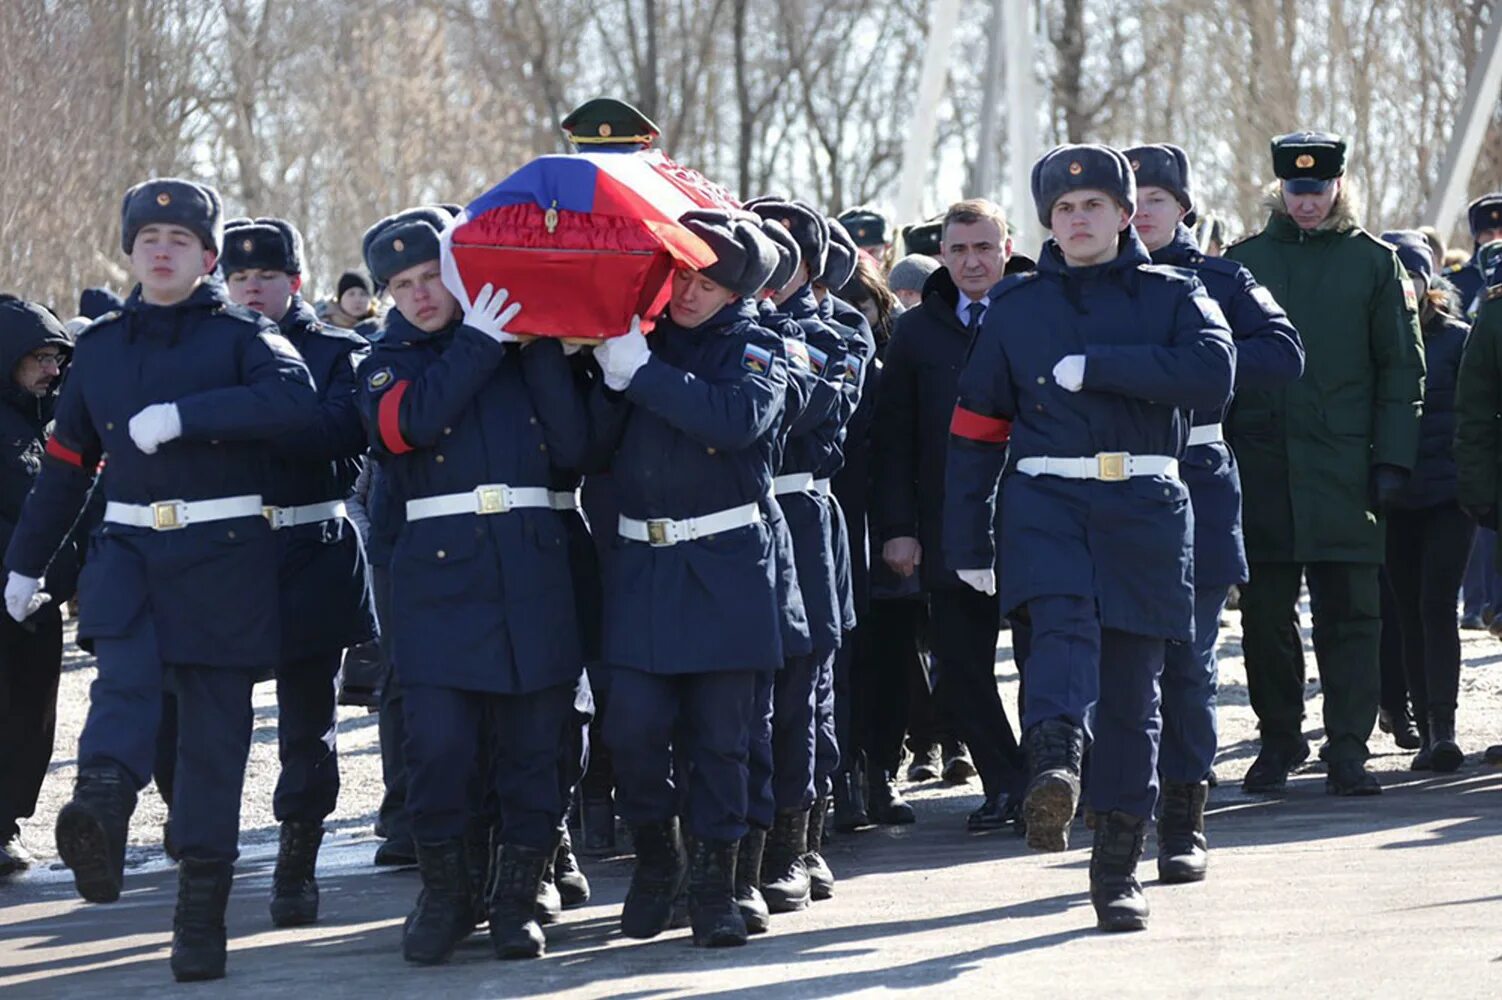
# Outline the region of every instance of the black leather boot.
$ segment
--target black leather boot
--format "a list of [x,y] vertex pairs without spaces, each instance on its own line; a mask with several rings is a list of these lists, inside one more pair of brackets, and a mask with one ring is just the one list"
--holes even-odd
[[811,899],[817,901],[831,899],[834,890],[835,878],[827,862],[822,855],[822,844],[826,817],[828,813],[830,800],[829,796],[817,796],[809,813],[807,839],[808,848],[802,858],[809,878]]
[[1257,757],[1243,778],[1242,791],[1255,794],[1278,794],[1284,791],[1291,771],[1308,759],[1310,750],[1308,742],[1302,736],[1292,737],[1272,737],[1264,736]]
[[552,868],[553,880],[560,894],[562,908],[566,910],[584,905],[588,902],[591,892],[590,884],[587,877],[583,872],[573,851],[571,834],[566,828],[556,852]]
[[752,826],[739,843],[736,865],[735,898],[741,912],[748,934],[758,934],[768,932],[770,925],[770,911],[760,889],[760,873],[768,831]]
[[870,824],[863,792],[852,772],[838,772],[832,776],[833,794],[833,815],[832,824],[836,832],[850,833]]
[[473,931],[475,924],[475,907],[465,840],[458,838],[435,844],[416,844],[422,887],[414,909],[407,919],[403,934],[403,955],[407,961],[422,964],[440,964],[448,960],[456,946]]
[[535,916],[539,924],[546,926],[555,923],[560,919],[563,907],[561,893],[556,883],[553,865],[548,865],[539,883],[535,904]]
[[1067,849],[1069,832],[1079,802],[1083,731],[1066,720],[1052,719],[1035,724],[1025,735],[1025,747],[1030,777],[1023,801],[1023,816],[1028,846],[1035,850],[1059,852]]
[[1379,730],[1392,736],[1395,743],[1400,749],[1418,750],[1421,744],[1421,734],[1406,704],[1399,710],[1379,709]]
[[1464,762],[1464,754],[1456,741],[1455,718],[1455,710],[1451,708],[1439,709],[1431,708],[1428,714],[1429,730],[1431,741],[1431,764],[1434,771],[1444,773],[1455,772]]
[[61,859],[74,873],[76,890],[83,899],[92,902],[112,902],[118,899],[123,882],[123,868],[129,821],[136,802],[136,792],[130,779],[123,769],[111,762],[81,768],[76,778],[73,798],[60,810],[55,828],[55,839]]
[[894,775],[890,772],[878,770],[871,772],[868,784],[867,813],[872,822],[883,825],[903,825],[915,822],[917,816],[912,806],[906,802],[897,786]]
[[496,851],[492,892],[488,904],[488,930],[494,952],[498,959],[522,959],[541,957],[545,952],[545,936],[534,912],[541,884],[554,863],[556,850],[542,850],[511,844],[503,844]]
[[773,828],[768,832],[762,870],[762,893],[772,914],[804,910],[811,904],[811,886],[804,860],[808,847],[808,812],[801,810],[782,810],[777,813]]
[[1204,830],[1204,812],[1208,796],[1207,782],[1192,783],[1168,782],[1163,785],[1162,805],[1157,827],[1158,837],[1158,873],[1161,882],[1172,884],[1202,881],[1206,878],[1208,863],[1208,845]]
[[1097,913],[1098,928],[1104,931],[1145,930],[1149,913],[1148,904],[1136,876],[1136,867],[1144,848],[1146,821],[1117,810],[1104,814],[1098,814],[1089,869],[1091,901]]
[[1421,746],[1410,763],[1410,771],[1433,771],[1432,758],[1432,738],[1429,718],[1427,713],[1419,719],[1419,730],[1421,738]]
[[211,980],[224,978],[226,962],[226,933],[224,917],[233,880],[233,865],[225,861],[201,861],[183,857],[178,864],[178,899],[174,916],[170,963],[174,978],[178,982]]
[[745,945],[749,932],[735,897],[738,842],[700,839],[695,838],[693,845],[690,867],[688,896],[693,942],[697,947],[724,947]]
[[638,825],[632,831],[636,854],[636,864],[621,914],[621,930],[625,936],[638,939],[653,938],[667,928],[671,919],[673,902],[687,875],[687,861],[679,832],[679,823],[676,817],[664,822]]
[[273,924],[278,927],[300,926],[314,923],[318,917],[319,893],[315,876],[317,856],[324,832],[321,822],[288,821],[281,824],[279,850],[273,875],[272,891],[269,908]]

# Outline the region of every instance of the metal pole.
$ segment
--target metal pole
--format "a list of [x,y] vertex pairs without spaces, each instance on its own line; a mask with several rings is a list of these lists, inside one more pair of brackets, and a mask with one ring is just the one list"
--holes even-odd
[[997,8],[1001,11],[1006,55],[1005,64],[1008,101],[1008,168],[1010,203],[1006,206],[1017,249],[1033,256],[1041,243],[1042,233],[1032,208],[1030,176],[1032,165],[1041,153],[1034,68],[1034,41],[1029,21],[1031,6],[1030,0],[1006,0]]
[[[1003,76],[1003,65],[1006,60],[1003,24],[1008,0],[992,0],[992,8],[983,86],[975,164],[971,175],[972,183],[971,196],[994,198],[1000,174],[999,109]],[[1015,3],[1026,0],[1011,0]]]
[[943,93],[950,55],[950,48],[959,13],[960,0],[934,0],[931,6],[927,43],[920,72],[919,92],[904,147],[895,216],[899,225],[920,221],[923,208],[923,198],[937,126],[938,109]]
[[1469,184],[1487,124],[1491,119],[1502,89],[1502,10],[1494,5],[1477,59],[1477,64],[1469,78],[1462,108],[1448,146],[1438,182],[1425,208],[1424,217],[1442,233],[1449,233],[1463,209]]

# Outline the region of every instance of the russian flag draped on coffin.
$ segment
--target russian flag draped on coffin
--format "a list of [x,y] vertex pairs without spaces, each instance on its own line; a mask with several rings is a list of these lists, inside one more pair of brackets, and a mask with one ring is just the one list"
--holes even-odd
[[633,316],[654,317],[667,303],[674,268],[700,269],[717,260],[709,246],[676,221],[685,212],[698,207],[739,208],[727,191],[653,149],[629,153],[591,153],[543,156],[533,160],[469,204],[442,235],[444,281],[449,290],[467,304],[485,284],[506,288],[524,308],[509,326],[510,332],[550,337],[600,339],[626,332]]

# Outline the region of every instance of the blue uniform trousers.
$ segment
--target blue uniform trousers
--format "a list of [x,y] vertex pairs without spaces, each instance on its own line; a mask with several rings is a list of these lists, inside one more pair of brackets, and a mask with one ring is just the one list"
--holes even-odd
[[160,657],[156,631],[150,615],[140,615],[130,636],[94,639],[99,674],[91,687],[89,709],[79,743],[80,768],[111,760],[126,769],[139,790],[152,778],[164,692],[171,692],[178,706],[176,767],[171,837],[183,856],[197,860],[233,861],[237,858],[241,796],[252,727],[251,693],[257,671],[208,666],[164,664]]
[[297,821],[320,822],[334,811],[340,787],[337,751],[336,680],[343,652],[332,651],[280,664],[276,671],[280,771],[273,798],[274,816],[278,822]]
[[775,674],[772,728],[772,778],[773,796],[778,810],[803,811],[812,806],[818,785],[817,756],[822,740],[819,712],[823,678],[826,672],[831,674],[834,652],[816,651],[808,655],[787,658],[783,669]]
[[816,796],[829,795],[832,789],[832,774],[838,769],[841,759],[841,745],[838,738],[838,722],[836,704],[837,673],[839,669],[840,651],[851,646],[853,635],[851,631],[844,631],[841,647],[823,661],[817,678],[815,715],[816,721],[815,773],[814,786]]
[[1157,760],[1161,722],[1158,684],[1164,657],[1165,640],[1102,628],[1094,600],[1075,596],[1049,596],[1031,599],[1027,604],[1032,628],[1032,645],[1027,664],[1025,728],[1049,719],[1062,718],[1089,729],[1092,739],[1086,797],[1097,813],[1119,810],[1143,818],[1152,816],[1158,791]]
[[764,829],[770,829],[775,819],[776,801],[773,786],[773,736],[776,672],[758,672],[748,759],[748,791],[747,820],[749,824]]
[[1160,775],[1164,780],[1182,783],[1195,783],[1206,780],[1213,765],[1218,739],[1216,704],[1218,673],[1216,654],[1220,621],[1228,595],[1228,587],[1196,588],[1195,595],[1195,639],[1189,643],[1169,643],[1166,649],[1161,683],[1162,699],[1162,733],[1159,762]]
[[675,781],[673,739],[683,743],[687,760],[687,829],[691,835],[707,840],[736,841],[746,833],[749,747],[754,720],[759,672],[747,670],[680,674],[660,674],[613,666],[612,707],[605,724],[605,736],[614,757],[620,813],[631,826],[666,821],[681,812]]
[[[454,688],[409,684],[402,690],[406,729],[405,753],[408,781],[406,804],[415,841],[424,845],[460,838],[468,830],[473,812],[488,809],[475,800],[493,800],[500,818],[501,842],[543,850],[553,849],[564,807],[560,769],[574,695],[573,685],[560,685],[525,694],[509,695],[465,691]],[[490,763],[488,780],[480,788],[487,759]]]

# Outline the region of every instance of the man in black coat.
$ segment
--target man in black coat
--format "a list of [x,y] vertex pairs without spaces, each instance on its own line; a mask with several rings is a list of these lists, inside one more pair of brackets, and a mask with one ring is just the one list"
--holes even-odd
[[1011,249],[1001,208],[983,199],[956,203],[945,214],[941,249],[944,265],[926,281],[922,304],[901,316],[886,354],[882,389],[876,416],[880,524],[872,526],[883,537],[883,560],[903,578],[919,573],[929,601],[932,659],[937,675],[936,699],[969,747],[984,786],[985,802],[968,819],[974,831],[1001,827],[1014,819],[1025,777],[1020,752],[997,689],[994,660],[1001,615],[997,599],[966,586],[945,563],[941,544],[945,470],[950,420],[956,403],[958,375],[984,317],[989,289],[1010,269]]

